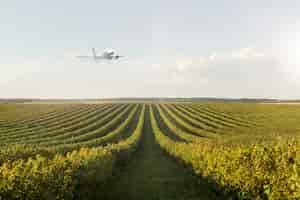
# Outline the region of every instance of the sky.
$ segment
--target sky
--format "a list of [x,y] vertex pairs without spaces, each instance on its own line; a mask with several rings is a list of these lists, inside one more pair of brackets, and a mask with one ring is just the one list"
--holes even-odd
[[[300,99],[300,27],[300,0],[212,0],[208,1],[190,0],[185,1],[169,0],[159,0],[143,1],[139,0],[115,1],[88,0],[84,1],[61,1],[57,0],[45,1],[30,0],[26,1],[12,0],[8,1],[0,0],[0,98],[104,98],[127,97],[211,97],[234,98],[263,98]],[[105,61],[96,63],[88,60],[80,60],[75,56],[90,55],[94,46],[100,55],[105,49],[114,49],[118,54],[126,56],[119,61]]]

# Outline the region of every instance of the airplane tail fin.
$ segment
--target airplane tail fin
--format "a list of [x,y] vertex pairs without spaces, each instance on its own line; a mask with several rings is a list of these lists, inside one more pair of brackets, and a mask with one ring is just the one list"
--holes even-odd
[[96,52],[95,48],[92,48],[93,57],[96,59]]

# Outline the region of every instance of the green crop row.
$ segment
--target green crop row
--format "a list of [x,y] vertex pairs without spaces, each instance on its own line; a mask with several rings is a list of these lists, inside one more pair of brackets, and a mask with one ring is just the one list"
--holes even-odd
[[250,127],[251,125],[248,121],[244,120],[240,120],[239,118],[231,116],[232,115],[221,113],[223,112],[216,111],[210,108],[211,109],[209,109],[203,105],[197,105],[191,104],[190,106],[196,111],[202,113],[220,120],[225,122],[233,124],[237,126]]
[[[56,154],[60,153],[61,154],[65,154],[68,152],[85,147],[93,147],[105,144],[117,139],[125,130],[131,123],[134,116],[137,110],[137,105],[135,107],[128,116],[123,116],[127,118],[120,123],[114,125],[112,130],[105,135],[104,136],[104,131],[108,131],[108,127],[102,126],[96,130],[89,132],[90,140],[84,140],[80,142],[79,141],[75,142],[75,140],[71,143],[58,143],[55,145],[49,146],[50,142],[46,143],[47,146],[35,145],[37,144],[31,145],[19,144],[15,145],[11,145],[5,148],[0,149],[0,165],[8,161],[15,161],[19,159],[25,159],[39,154],[43,156],[48,158],[52,157]],[[85,135],[79,135],[80,137]],[[127,109],[131,107],[130,105]],[[98,135],[101,133],[102,135]],[[110,122],[115,122],[111,121]]]
[[0,167],[0,200],[13,199],[22,199],[26,200],[45,199],[73,199],[82,189],[82,187],[93,187],[95,184],[100,185],[105,183],[111,176],[115,167],[117,167],[118,160],[129,159],[131,154],[136,148],[140,140],[143,128],[145,111],[145,106],[143,106],[136,128],[131,136],[125,140],[123,140],[116,144],[112,144],[105,147],[89,148],[84,148],[71,152],[66,155],[56,155],[52,160],[38,155],[34,158],[26,161],[20,160],[13,162],[8,162]]
[[25,123],[34,120],[50,116],[58,113],[64,110],[66,108],[71,109],[76,106],[72,105],[28,105],[22,104],[24,105],[18,104],[0,104],[0,114],[5,113],[5,115],[0,115],[1,123],[3,122],[7,125],[13,125],[17,123]]
[[[246,106],[247,108],[247,105],[251,105],[252,109],[256,107],[255,104],[249,104],[231,103],[226,104],[222,103],[207,103],[209,104],[196,105],[196,108],[200,109],[203,112],[209,113],[223,118],[224,120],[228,120],[236,123],[243,126],[247,126],[256,125],[256,123],[251,120],[249,120],[249,116],[247,115],[246,119],[245,116],[241,116],[241,113]],[[227,111],[223,108],[226,107]]]
[[201,122],[202,121],[209,123],[211,123],[215,128],[224,129],[228,129],[236,127],[234,124],[227,123],[222,120],[219,120],[211,116],[207,115],[204,113],[198,112],[191,108],[191,107],[184,105],[176,104],[175,106],[179,108],[181,108],[181,110],[184,110],[186,114]]
[[184,109],[180,109],[174,105],[167,105],[167,106],[171,112],[172,111],[175,114],[180,118],[191,125],[209,132],[216,133],[218,127],[216,126],[212,123],[206,121],[200,118],[197,120],[190,116]]
[[[79,112],[83,110],[89,109],[89,107],[95,107],[93,106],[83,106],[80,105],[76,106],[66,106],[62,108],[58,107],[54,112],[43,115],[38,115],[33,117],[33,119],[24,119],[20,121],[20,120],[13,122],[8,122],[5,124],[9,126],[5,130],[1,130],[1,133],[7,133],[22,130],[25,128],[35,128],[35,127],[40,125],[45,122],[55,122],[56,120],[57,119],[64,118],[65,115],[70,115],[73,113]],[[30,110],[26,111],[30,113]]]
[[166,126],[175,134],[179,137],[189,142],[197,142],[202,137],[194,135],[186,132],[179,127],[172,123],[168,118],[164,112],[159,106],[154,106],[157,108],[159,117],[162,121],[163,124],[164,122]]
[[203,141],[199,143],[185,143],[174,141],[165,135],[159,128],[154,116],[152,108],[150,108],[150,114],[151,124],[156,140],[163,149],[169,154],[193,169],[194,173],[201,177],[205,177],[212,183],[214,183],[217,189],[227,195],[240,199],[300,199],[300,159],[299,155],[300,145],[294,141],[287,144],[278,142],[276,145],[254,145],[250,147],[238,146],[229,147],[213,141]]
[[85,109],[77,113],[70,113],[70,116],[65,116],[64,115],[62,119],[56,119],[54,120],[56,121],[47,123],[36,125],[33,127],[23,127],[21,130],[15,131],[10,132],[3,134],[0,135],[1,138],[10,139],[21,137],[26,137],[35,135],[39,135],[42,132],[46,131],[48,132],[56,130],[60,128],[61,127],[66,127],[79,122],[90,116],[93,116],[98,113],[103,111],[103,112],[111,106],[100,106],[102,107],[97,107]]
[[208,130],[203,127],[196,127],[190,124],[185,121],[180,117],[179,118],[178,113],[174,112],[166,107],[167,106],[160,105],[158,105],[162,107],[165,112],[166,110],[166,114],[168,114],[173,121],[179,126],[196,135],[202,136],[209,137],[213,138],[217,136],[216,134]]
[[86,118],[88,116],[83,116],[81,121],[75,121],[74,123],[70,122],[65,124],[58,125],[56,129],[52,130],[46,129],[42,129],[39,131],[29,132],[20,135],[16,138],[7,138],[4,142],[24,143],[37,144],[50,142],[50,143],[56,140],[62,140],[80,135],[86,132],[89,132],[96,129],[105,124],[109,122],[116,116],[119,114],[122,114],[122,109],[124,109],[124,106],[120,106],[116,110],[114,107],[103,110],[101,109],[99,113],[95,116]]

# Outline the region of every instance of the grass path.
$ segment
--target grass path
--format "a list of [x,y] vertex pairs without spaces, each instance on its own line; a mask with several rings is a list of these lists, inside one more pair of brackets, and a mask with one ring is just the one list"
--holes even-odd
[[182,200],[211,199],[209,196],[210,186],[204,183],[197,183],[197,180],[193,176],[186,172],[184,168],[177,163],[164,152],[160,148],[155,142],[154,134],[151,132],[151,128],[148,110],[146,113],[144,132],[139,150],[137,151],[128,165],[122,169],[118,178],[111,183],[103,195],[101,199],[114,200],[172,200],[170,199]]

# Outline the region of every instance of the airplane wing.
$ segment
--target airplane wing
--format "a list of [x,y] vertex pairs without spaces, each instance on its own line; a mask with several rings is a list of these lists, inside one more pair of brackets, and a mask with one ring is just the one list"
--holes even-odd
[[75,56],[78,58],[93,58],[93,56]]

